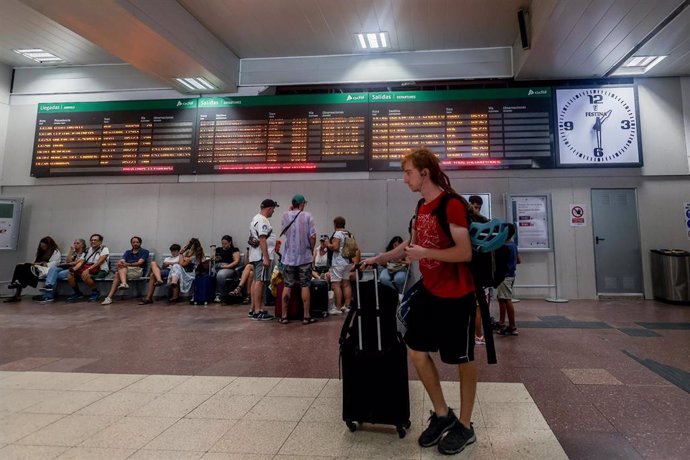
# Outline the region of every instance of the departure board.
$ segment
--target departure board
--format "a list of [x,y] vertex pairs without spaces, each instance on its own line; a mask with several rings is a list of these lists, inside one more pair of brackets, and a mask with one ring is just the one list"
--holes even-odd
[[198,111],[199,131],[196,173],[216,173],[287,172],[294,171],[362,171],[367,169],[367,152],[366,148],[368,99],[366,93],[314,95],[200,98]]
[[31,175],[37,177],[81,175],[179,174],[192,172],[193,151],[196,129],[197,99],[166,100],[39,104]]
[[475,90],[457,90],[426,92],[399,92],[369,93],[369,111],[371,123],[371,145],[369,166],[371,170],[396,170],[400,168],[400,159],[412,149],[424,146],[438,154],[445,169],[491,168],[554,168],[551,88],[520,88],[515,89]]

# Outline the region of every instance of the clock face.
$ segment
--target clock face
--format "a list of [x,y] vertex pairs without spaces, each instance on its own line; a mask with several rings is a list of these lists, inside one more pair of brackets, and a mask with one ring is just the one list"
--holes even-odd
[[559,165],[591,165],[595,166],[610,165],[641,165],[638,142],[639,128],[637,120],[634,87],[605,87],[607,88],[566,89],[556,90],[558,121]]

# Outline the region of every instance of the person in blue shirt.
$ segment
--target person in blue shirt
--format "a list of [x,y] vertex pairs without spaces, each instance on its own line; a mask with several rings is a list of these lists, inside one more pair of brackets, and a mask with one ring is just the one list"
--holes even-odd
[[[513,294],[512,290],[516,274],[516,266],[520,261],[517,246],[513,239],[515,232],[515,226],[509,222],[508,227],[508,238],[504,246],[509,250],[508,266],[505,279],[499,286],[497,290],[497,296],[499,304],[499,316],[498,331],[499,335],[514,336],[518,335],[515,318],[515,313],[512,300]],[[505,326],[505,322],[506,312],[509,320],[508,326]]]
[[142,241],[141,237],[137,236],[133,236],[130,240],[132,249],[126,251],[118,262],[114,279],[108,296],[103,300],[102,305],[108,305],[112,303],[114,295],[117,289],[125,290],[129,288],[127,281],[140,278],[143,276],[146,263],[149,257],[149,251],[141,247]]

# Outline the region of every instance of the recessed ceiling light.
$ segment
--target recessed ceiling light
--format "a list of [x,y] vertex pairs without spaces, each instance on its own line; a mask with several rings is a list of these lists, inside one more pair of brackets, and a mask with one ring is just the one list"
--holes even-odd
[[668,56],[633,56],[628,59],[617,69],[610,76],[635,75],[640,75],[644,74]]
[[388,32],[372,32],[368,33],[359,33],[355,34],[355,37],[357,45],[361,50],[382,50],[390,48],[390,42]]
[[188,89],[193,91],[198,90],[214,90],[219,89],[203,77],[184,77],[182,78],[175,78],[176,81],[184,86]]
[[14,50],[14,52],[28,58],[32,60],[40,63],[53,62],[63,61],[63,59],[58,57],[53,54],[42,49],[33,48],[31,49],[22,49]]

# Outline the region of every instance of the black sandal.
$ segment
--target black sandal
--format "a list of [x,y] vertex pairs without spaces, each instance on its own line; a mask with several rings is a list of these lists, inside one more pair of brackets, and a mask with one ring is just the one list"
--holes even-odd
[[139,303],[139,305],[142,305],[153,304],[153,300],[147,299],[142,299]]
[[16,303],[21,301],[21,298],[19,297],[14,296],[9,298],[8,298],[3,301],[5,303]]
[[313,324],[314,323],[318,321],[315,318],[307,317],[302,320],[302,324],[305,325]]
[[289,321],[287,317],[282,317],[284,318],[281,318],[277,321],[281,324],[285,324],[284,325],[289,323]]

